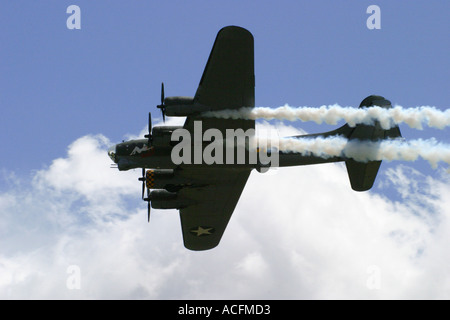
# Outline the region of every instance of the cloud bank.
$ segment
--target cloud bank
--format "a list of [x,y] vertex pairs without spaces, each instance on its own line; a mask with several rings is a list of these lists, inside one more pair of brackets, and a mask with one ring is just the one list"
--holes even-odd
[[450,239],[449,179],[444,172],[440,178],[431,178],[400,162],[397,166],[381,172],[376,182],[378,189],[399,196],[390,198],[374,191],[358,193],[351,190],[345,168],[342,164],[331,164],[279,169],[265,174],[252,173],[220,245],[215,249],[203,252],[193,252],[183,248],[178,211],[153,210],[151,224],[146,222],[146,204],[140,200],[139,170],[122,172],[109,168],[110,162],[106,151],[111,142],[101,134],[78,139],[69,146],[65,157],[55,160],[47,167],[33,173],[29,179],[19,179],[10,172],[3,170],[2,181],[8,188],[0,193],[0,299],[360,299],[450,299],[450,277],[448,270],[450,255],[447,245]]

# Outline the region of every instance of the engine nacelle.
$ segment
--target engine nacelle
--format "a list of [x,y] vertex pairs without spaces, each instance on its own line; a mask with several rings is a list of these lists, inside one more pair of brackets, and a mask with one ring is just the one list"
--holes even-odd
[[175,174],[175,170],[171,169],[151,169],[146,171],[145,177],[147,189],[164,189],[170,192],[176,192],[184,187],[190,187],[195,185],[195,181]]
[[170,192],[166,190],[153,190],[150,194],[151,203],[151,207],[155,209],[178,209],[186,207],[193,204],[192,200],[180,196],[174,192]]
[[[173,132],[174,131],[183,127],[180,126],[157,126],[152,128],[152,146],[163,147],[167,147],[172,146],[173,142],[171,140],[171,136]],[[177,142],[175,141],[175,143],[179,143]]]
[[168,97],[164,100],[165,110],[165,114],[168,116],[189,116],[198,114],[203,112],[210,111],[210,108],[194,102],[194,99],[190,97]]

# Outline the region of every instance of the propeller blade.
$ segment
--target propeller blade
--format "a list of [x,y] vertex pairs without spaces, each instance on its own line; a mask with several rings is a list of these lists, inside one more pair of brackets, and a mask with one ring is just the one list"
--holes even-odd
[[148,138],[148,142],[149,146],[152,140],[152,127],[151,112],[149,112],[148,123],[148,132],[149,130],[148,134],[144,135],[145,138]]
[[151,136],[152,129],[152,125],[151,112],[149,112],[148,125],[149,135]]
[[142,199],[144,199],[144,195],[146,182],[145,175],[145,168],[142,168],[142,178],[138,180],[142,180]]
[[137,180],[142,181],[142,200],[147,201],[148,205],[148,222],[150,221],[150,217],[151,201],[151,193],[149,188],[147,188],[147,197],[144,197],[145,190],[146,186],[147,179],[146,178],[146,173],[145,168],[142,168],[142,177],[141,177]]
[[164,123],[165,121],[165,107],[164,103],[165,99],[164,87],[164,83],[162,81],[161,86],[161,104],[157,106],[157,108],[161,109],[163,120]]
[[147,210],[148,208],[148,222],[150,221],[150,217],[151,203],[151,193],[149,189],[147,189],[147,198],[143,199],[146,201],[147,201],[148,205]]

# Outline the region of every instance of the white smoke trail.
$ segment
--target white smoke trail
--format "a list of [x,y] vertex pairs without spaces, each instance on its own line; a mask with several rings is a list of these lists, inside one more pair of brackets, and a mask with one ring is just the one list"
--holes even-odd
[[439,162],[444,162],[450,165],[450,145],[441,143],[434,139],[422,140],[422,139],[406,141],[402,139],[392,139],[377,141],[371,141],[349,140],[343,137],[337,136],[322,138],[324,137],[309,138],[283,138],[279,140],[279,151],[286,152],[295,152],[304,155],[312,155],[324,158],[335,157],[351,158],[360,162],[365,162],[375,160],[386,160],[391,161],[395,160],[410,161],[414,161],[421,158],[429,162],[432,168],[436,168]]
[[450,125],[450,108],[443,111],[431,106],[423,106],[412,108],[407,108],[397,105],[392,108],[385,108],[377,106],[362,108],[343,107],[339,105],[322,106],[318,108],[306,107],[292,107],[287,104],[281,107],[275,108],[260,107],[254,108],[242,108],[235,110],[224,110],[207,112],[202,115],[208,117],[239,119],[259,119],[274,120],[272,119],[294,121],[298,120],[305,121],[313,121],[319,124],[323,123],[335,125],[339,120],[345,120],[349,126],[353,127],[357,124],[362,124],[373,125],[375,120],[379,121],[382,128],[387,130],[401,123],[405,123],[412,128],[422,130],[424,124],[432,128],[442,129]]

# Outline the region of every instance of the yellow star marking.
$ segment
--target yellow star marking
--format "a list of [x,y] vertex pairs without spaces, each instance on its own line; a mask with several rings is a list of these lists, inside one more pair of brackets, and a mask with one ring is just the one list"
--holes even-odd
[[212,235],[211,230],[213,230],[213,228],[203,228],[200,226],[199,226],[196,231],[195,229],[191,230],[191,232],[196,234],[197,236],[208,235]]

